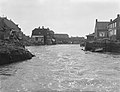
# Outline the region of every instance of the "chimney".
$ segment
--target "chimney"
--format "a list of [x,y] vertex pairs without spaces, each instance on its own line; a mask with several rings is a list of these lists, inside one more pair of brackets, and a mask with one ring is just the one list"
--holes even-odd
[[110,19],[110,22],[112,22],[112,19]]
[[46,29],[49,30],[49,28]]
[[118,15],[117,13],[117,17],[120,17],[119,13]]
[[42,29],[44,29],[44,26],[42,26]]
[[96,19],[96,22],[98,22],[98,19]]

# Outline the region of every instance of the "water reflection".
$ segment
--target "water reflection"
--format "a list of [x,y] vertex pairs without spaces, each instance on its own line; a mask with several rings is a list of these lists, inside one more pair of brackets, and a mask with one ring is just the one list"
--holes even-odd
[[18,69],[16,69],[14,65],[8,65],[6,66],[1,66],[0,69],[0,78],[1,80],[5,80],[10,77],[15,75]]

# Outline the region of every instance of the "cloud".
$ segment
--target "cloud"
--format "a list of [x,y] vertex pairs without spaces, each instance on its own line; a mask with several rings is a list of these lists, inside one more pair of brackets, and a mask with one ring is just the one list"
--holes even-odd
[[[22,29],[23,27],[23,29],[26,34],[30,34],[30,33],[35,27],[42,26],[49,27],[55,31],[56,32],[65,32],[69,34],[85,34],[86,31],[83,30],[87,30],[90,31],[94,28],[91,28],[95,25],[93,24],[95,19],[98,18],[98,19],[102,18],[105,19],[113,17],[113,19],[116,15],[116,13],[120,13],[117,11],[120,10],[119,5],[117,2],[105,2],[101,0],[101,2],[95,2],[94,0],[90,0],[87,2],[89,0],[4,0],[0,0],[0,13],[3,14],[14,21],[14,22],[19,24]],[[87,27],[85,26],[88,25]],[[83,1],[87,1],[85,2]]]

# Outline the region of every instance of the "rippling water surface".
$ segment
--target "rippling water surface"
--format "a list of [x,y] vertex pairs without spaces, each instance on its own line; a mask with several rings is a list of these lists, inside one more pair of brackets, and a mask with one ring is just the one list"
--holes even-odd
[[9,65],[0,67],[0,92],[120,92],[120,55],[116,54],[112,54],[108,53],[104,54],[97,53],[87,52],[82,51],[80,46],[78,45],[56,45],[52,46],[46,46],[26,47],[37,56],[29,60],[22,62],[16,63]]

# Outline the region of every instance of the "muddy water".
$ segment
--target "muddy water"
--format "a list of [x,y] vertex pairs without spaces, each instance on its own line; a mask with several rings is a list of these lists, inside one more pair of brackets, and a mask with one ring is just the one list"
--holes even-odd
[[118,54],[113,54],[109,53],[103,54],[98,53],[86,52],[82,51],[79,45],[56,45],[52,46],[47,46],[27,47],[27,48],[37,56],[27,61],[11,64],[12,65],[2,66],[0,68],[0,92],[120,92],[120,55]]

